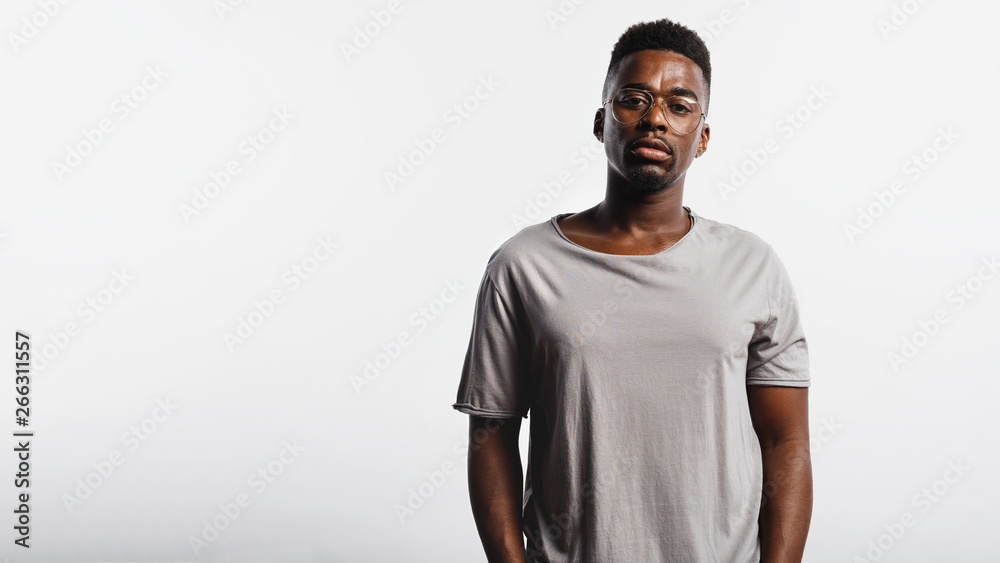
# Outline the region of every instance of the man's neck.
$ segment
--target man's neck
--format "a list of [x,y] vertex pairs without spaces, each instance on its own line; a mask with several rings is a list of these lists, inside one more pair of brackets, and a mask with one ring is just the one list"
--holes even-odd
[[678,182],[664,190],[656,193],[637,193],[632,190],[620,189],[609,184],[604,201],[595,206],[593,217],[597,229],[605,233],[614,231],[627,233],[638,239],[686,233],[690,227],[690,220],[686,211],[683,207],[683,182]]

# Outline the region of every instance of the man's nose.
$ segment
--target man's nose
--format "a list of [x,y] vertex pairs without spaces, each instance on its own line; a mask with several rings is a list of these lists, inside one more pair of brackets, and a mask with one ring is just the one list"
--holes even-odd
[[651,106],[642,120],[651,126],[664,131],[670,128],[670,127],[666,119],[666,112],[664,107],[665,101],[656,100]]

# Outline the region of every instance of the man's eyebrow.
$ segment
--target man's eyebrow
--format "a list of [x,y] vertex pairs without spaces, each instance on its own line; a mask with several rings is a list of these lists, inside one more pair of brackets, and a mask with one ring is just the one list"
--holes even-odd
[[[679,86],[675,86],[668,91],[663,93],[674,95],[684,96],[692,98],[698,102],[698,97],[692,90]],[[629,83],[622,86],[621,88],[636,88],[651,91],[653,91],[649,84],[643,83]]]

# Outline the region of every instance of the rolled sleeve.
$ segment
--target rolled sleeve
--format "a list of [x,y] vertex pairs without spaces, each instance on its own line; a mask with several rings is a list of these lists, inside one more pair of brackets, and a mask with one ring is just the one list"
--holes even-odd
[[801,321],[798,300],[787,271],[772,247],[770,251],[770,273],[768,287],[768,318],[755,332],[749,344],[746,385],[770,385],[800,387],[809,387],[811,383],[807,341]]
[[518,318],[505,299],[487,271],[483,276],[478,292],[471,335],[461,375],[456,401],[451,407],[461,412],[472,415],[497,418],[520,416],[527,419],[529,407],[528,372],[525,361],[527,352]]

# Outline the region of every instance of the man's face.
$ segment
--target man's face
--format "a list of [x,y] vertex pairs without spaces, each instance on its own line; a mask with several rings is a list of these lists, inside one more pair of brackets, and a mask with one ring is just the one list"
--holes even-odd
[[[642,119],[627,125],[618,122],[612,115],[611,103],[604,105],[595,116],[594,134],[604,143],[609,163],[609,173],[618,175],[628,181],[640,192],[651,193],[666,189],[682,178],[695,157],[707,150],[710,128],[703,119],[694,131],[681,135],[668,125],[661,107],[662,97],[657,97],[655,105]],[[694,98],[701,106],[702,113],[707,102],[702,70],[690,59],[673,51],[643,50],[627,55],[610,83],[608,98],[624,87],[639,88],[659,93],[676,93]],[[633,142],[644,138],[656,138],[667,146],[669,155],[664,161],[641,155],[642,151],[634,151]]]

